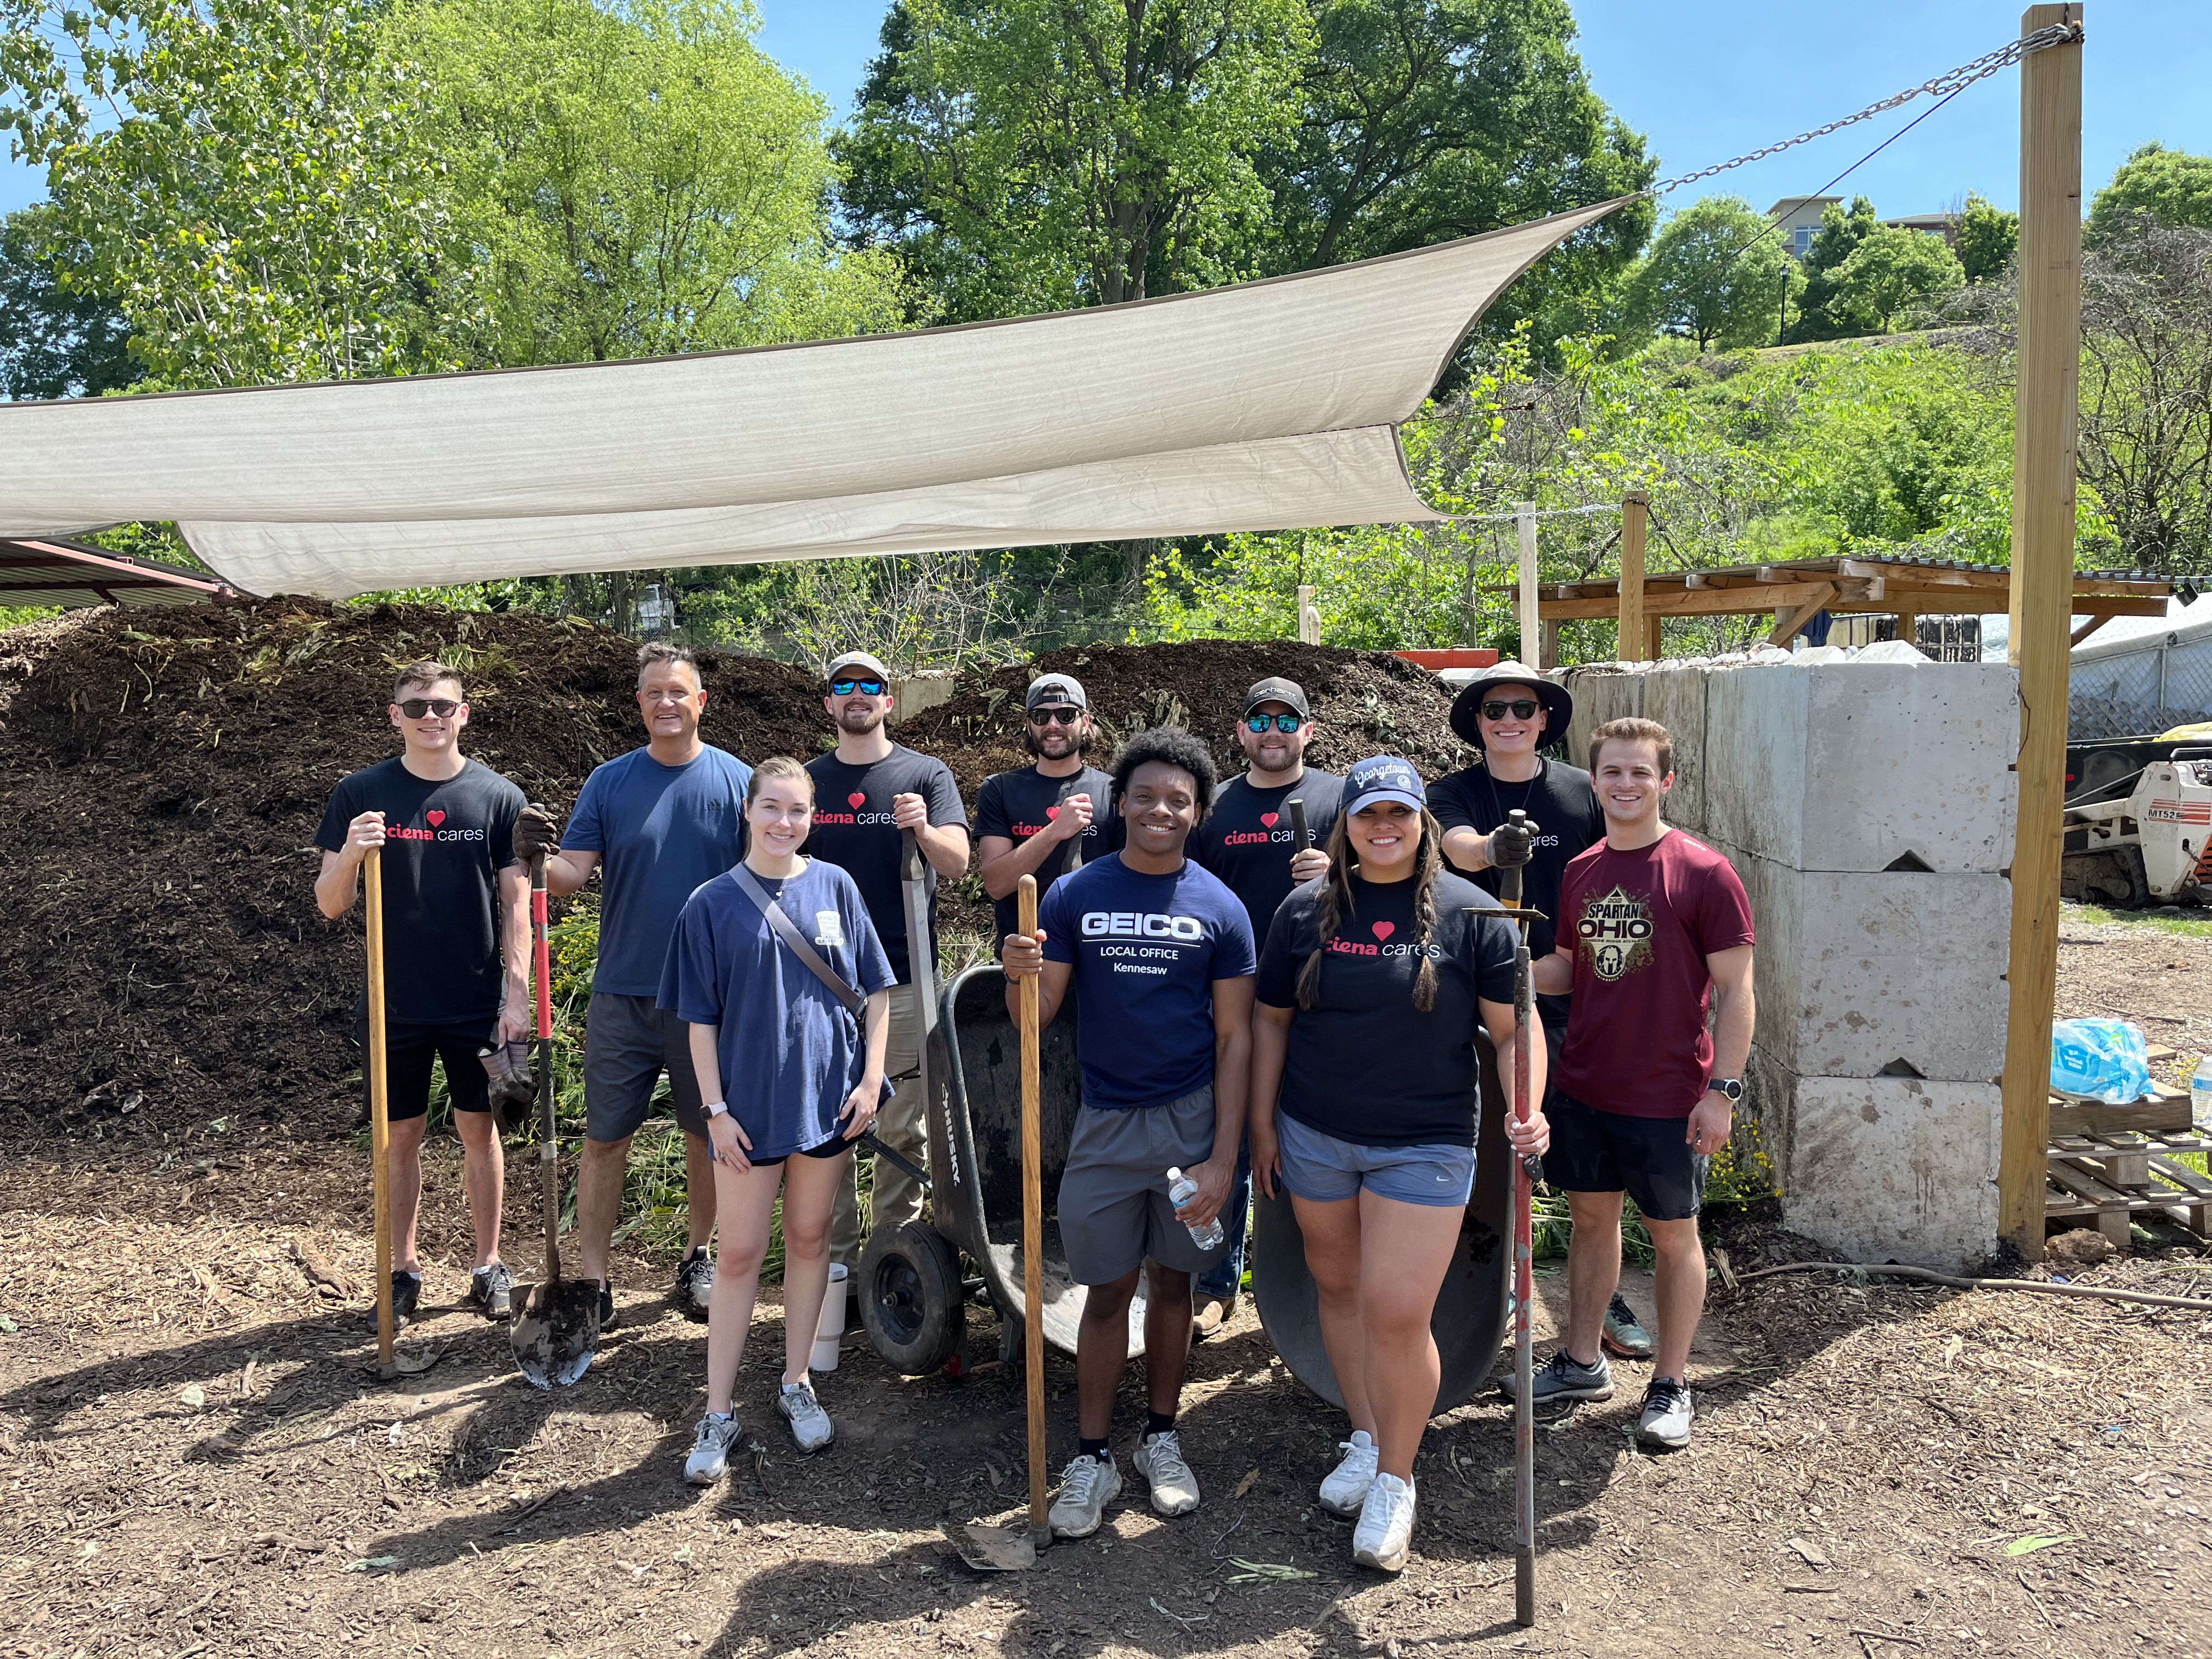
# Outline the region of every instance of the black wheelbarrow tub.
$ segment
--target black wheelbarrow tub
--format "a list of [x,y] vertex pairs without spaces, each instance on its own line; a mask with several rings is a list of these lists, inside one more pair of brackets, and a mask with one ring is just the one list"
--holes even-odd
[[[1009,1352],[1018,1340],[1024,1309],[1019,1030],[1006,1006],[1006,978],[997,963],[983,963],[961,972],[942,994],[940,1025],[946,1083],[941,1097],[942,1122],[932,1124],[933,1216],[939,1230],[981,1268],[988,1289],[1009,1334]],[[1072,1357],[1086,1292],[1070,1278],[1056,1219],[1057,1194],[1081,1095],[1075,1045],[1078,1016],[1072,997],[1042,1034],[1041,1130],[1044,1249],[1042,1328],[1046,1341]],[[1129,1353],[1144,1352],[1145,1293],[1141,1282],[1129,1310]]]
[[[1478,1137],[1475,1184],[1431,1322],[1441,1360],[1441,1380],[1433,1415],[1464,1403],[1481,1390],[1494,1367],[1510,1316],[1511,1207],[1510,1164],[1502,1125],[1510,1101],[1498,1083],[1493,1051],[1486,1033],[1477,1033],[1483,1107]],[[1307,1267],[1303,1237],[1290,1200],[1279,1188],[1272,1200],[1255,1190],[1252,1278],[1258,1312],[1267,1335],[1291,1372],[1316,1393],[1340,1407],[1343,1397],[1322,1338],[1316,1288]]]

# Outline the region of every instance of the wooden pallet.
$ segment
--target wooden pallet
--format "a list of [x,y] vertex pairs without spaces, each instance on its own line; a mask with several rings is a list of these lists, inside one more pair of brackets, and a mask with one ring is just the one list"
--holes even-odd
[[2212,1138],[2185,1129],[2179,1133],[2152,1134],[2123,1129],[2093,1134],[2053,1134],[2047,1153],[2046,1216],[2092,1218],[2096,1228],[2117,1245],[2128,1243],[2130,1215],[2142,1211],[2180,1209],[2196,1231],[2212,1237],[2212,1180],[2179,1163],[2173,1154],[2212,1151]]
[[[2117,1131],[2153,1133],[2171,1131],[2189,1132],[2191,1123],[2190,1097],[2187,1090],[2154,1081],[2150,1093],[2139,1101],[2119,1106],[2051,1095],[2049,1111],[2049,1133],[2054,1137],[2100,1134]],[[2146,1056],[2153,1065],[2175,1058],[2174,1049],[2155,1045],[2149,1047]]]

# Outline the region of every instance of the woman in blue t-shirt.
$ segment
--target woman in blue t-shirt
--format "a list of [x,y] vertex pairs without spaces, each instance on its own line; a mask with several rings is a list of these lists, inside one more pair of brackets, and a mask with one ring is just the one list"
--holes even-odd
[[[1440,1363],[1430,1322],[1472,1190],[1480,1100],[1474,1028],[1479,1018],[1497,1047],[1500,1075],[1510,1075],[1516,1031],[1514,1002],[1515,933],[1492,898],[1443,866],[1440,835],[1418,774],[1402,758],[1379,755],[1351,769],[1328,846],[1331,874],[1296,889],[1275,915],[1258,965],[1249,1135],[1253,1172],[1271,1198],[1279,1181],[1290,1194],[1317,1291],[1322,1335],[1354,1430],[1341,1461],[1321,1484],[1322,1505],[1358,1520],[1354,1560],[1395,1572],[1407,1563],[1414,1506],[1413,1462],[1439,1388]],[[1516,1148],[1540,1155],[1549,1134],[1541,1113],[1506,1130]],[[1541,1100],[1547,1051],[1540,1041],[1531,1051],[1532,1098]]]
[[[714,1160],[720,1243],[708,1322],[707,1402],[685,1472],[695,1485],[719,1480],[742,1433],[731,1401],[779,1193],[782,1200],[786,1366],[777,1404],[802,1451],[829,1445],[835,1430],[813,1391],[808,1370],[830,1270],[830,1234],[838,1189],[849,1179],[850,1142],[871,1126],[884,1097],[891,967],[852,877],[836,866],[799,855],[813,819],[813,780],[796,761],[779,757],[764,761],[750,779],[744,807],[750,846],[742,864],[697,888],[683,906],[664,969],[659,1001],[686,1021]],[[842,983],[834,989],[770,924],[772,904]],[[847,1005],[866,996],[859,1016]]]

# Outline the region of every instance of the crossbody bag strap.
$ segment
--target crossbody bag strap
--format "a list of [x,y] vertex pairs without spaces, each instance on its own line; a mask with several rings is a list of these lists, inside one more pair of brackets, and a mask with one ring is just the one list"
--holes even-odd
[[770,896],[743,863],[734,866],[732,872],[742,889],[759,909],[773,932],[854,1015],[860,1015],[866,998],[841,978],[790,919],[775,898]]

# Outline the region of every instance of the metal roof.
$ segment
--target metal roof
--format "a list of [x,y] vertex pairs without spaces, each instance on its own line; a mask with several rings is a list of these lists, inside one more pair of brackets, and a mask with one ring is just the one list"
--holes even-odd
[[235,590],[221,580],[66,540],[0,540],[0,605],[77,608],[112,604],[128,609],[163,608],[204,603]]

